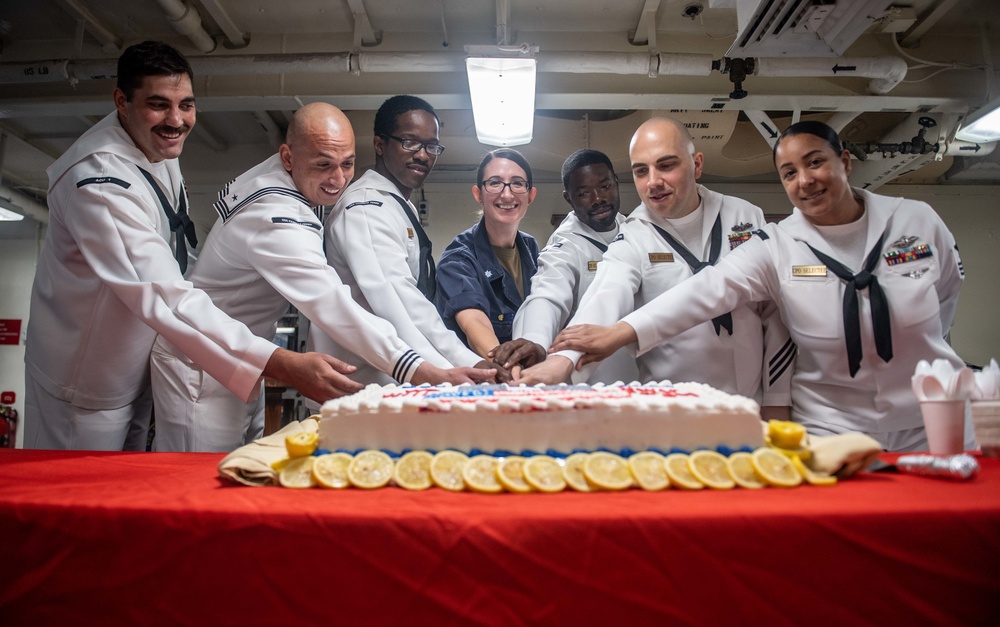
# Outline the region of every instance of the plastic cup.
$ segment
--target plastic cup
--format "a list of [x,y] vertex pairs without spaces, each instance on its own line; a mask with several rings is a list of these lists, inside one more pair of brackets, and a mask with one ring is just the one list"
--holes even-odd
[[1000,401],[971,401],[971,410],[976,440],[985,456],[1000,457]]
[[920,405],[928,442],[929,452],[936,455],[950,455],[964,453],[965,400],[944,400],[942,401],[922,401]]

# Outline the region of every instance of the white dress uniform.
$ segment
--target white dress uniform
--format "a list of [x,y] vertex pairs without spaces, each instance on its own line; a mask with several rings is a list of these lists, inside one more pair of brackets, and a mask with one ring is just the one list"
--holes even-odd
[[[389,373],[396,382],[407,382],[423,360],[397,337],[391,325],[359,307],[334,269],[327,264],[323,248],[322,207],[311,208],[308,199],[299,192],[277,154],[244,173],[223,188],[214,207],[220,216],[210,233],[190,280],[207,293],[218,308],[245,324],[257,337],[274,338],[277,323],[290,303],[311,321],[311,327],[323,330],[379,371]],[[230,451],[261,436],[263,428],[263,395],[247,404],[211,378],[166,339],[160,336],[154,346],[151,362],[155,405],[157,409],[156,449],[171,451]]]
[[[811,432],[822,435],[851,431],[867,432],[892,450],[925,450],[926,439],[912,437],[923,429],[919,405],[909,383],[919,360],[946,359],[958,368],[964,364],[945,340],[953,319],[964,274],[954,238],[932,208],[924,203],[879,195],[856,189],[854,193],[862,200],[869,218],[865,248],[869,252],[884,234],[878,266],[872,271],[888,299],[893,357],[886,363],[877,353],[872,321],[870,289],[858,290],[862,359],[855,377],[849,371],[842,306],[846,283],[828,270],[807,245],[836,258],[820,233],[798,210],[777,225],[765,225],[762,237],[755,237],[718,264],[622,319],[637,331],[640,350],[645,351],[712,316],[750,301],[771,300],[776,302],[799,351],[792,383],[792,416]],[[968,424],[966,447],[975,445]]]
[[[538,270],[532,279],[530,293],[516,313],[513,325],[513,337],[526,339],[548,348],[576,311],[582,297],[593,281],[604,251],[617,234],[626,217],[618,213],[614,228],[605,232],[596,231],[582,221],[571,211],[552,234],[538,258]],[[588,379],[574,369],[573,382],[599,383],[630,382],[637,380],[639,376],[634,355],[624,347],[601,362]]]
[[[644,347],[637,359],[642,381],[695,381],[708,384],[727,392],[750,397],[763,405],[786,406],[790,403],[790,375],[795,349],[773,303],[750,303],[722,311],[732,314],[732,335],[723,327],[718,333],[712,322],[706,322],[653,347]],[[621,228],[621,233],[605,254],[594,281],[569,325],[588,323],[610,325],[692,276],[692,269],[655,229],[654,225],[668,231],[672,228],[666,221],[640,204]],[[703,226],[703,249],[690,251],[702,261],[708,258],[711,239],[708,235],[719,216],[723,233],[720,253],[720,262],[764,224],[763,213],[759,208],[743,200],[713,192],[699,185]],[[577,362],[579,354],[566,350],[565,355]],[[681,304],[671,316],[680,315],[687,305]]]
[[[50,219],[33,286],[26,347],[26,446],[31,448],[100,449],[144,448],[149,421],[149,353],[158,331],[192,356],[237,395],[247,399],[257,391],[261,373],[276,347],[214,308],[209,298],[183,278],[175,256],[175,232],[153,184],[176,212],[187,201],[177,159],[150,163],[127,135],[114,111],[91,129],[48,169]],[[130,421],[136,424],[132,435],[128,435]]]
[[[388,179],[370,169],[348,187],[325,221],[327,260],[351,289],[354,299],[369,311],[391,323],[399,337],[426,360],[441,368],[472,367],[482,359],[465,346],[453,332],[446,328],[435,306],[417,287],[419,268],[419,243],[412,224],[393,195],[400,195],[397,189]],[[359,367],[351,379],[364,383],[392,383],[380,370],[362,365],[349,348],[334,340],[313,325],[310,329],[308,346],[313,350],[327,353]]]

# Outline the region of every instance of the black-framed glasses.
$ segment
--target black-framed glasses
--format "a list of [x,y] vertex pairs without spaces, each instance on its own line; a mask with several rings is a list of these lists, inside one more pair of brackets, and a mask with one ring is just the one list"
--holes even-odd
[[488,179],[482,183],[482,187],[487,191],[493,194],[501,194],[505,187],[509,187],[513,194],[525,194],[530,188],[529,184],[524,180],[520,179],[516,179],[509,182],[505,182],[498,179]]
[[414,139],[409,139],[387,134],[381,135],[399,142],[403,150],[409,152],[414,153],[418,152],[423,148],[429,155],[438,156],[444,152],[445,146],[438,143],[430,143],[424,142]]

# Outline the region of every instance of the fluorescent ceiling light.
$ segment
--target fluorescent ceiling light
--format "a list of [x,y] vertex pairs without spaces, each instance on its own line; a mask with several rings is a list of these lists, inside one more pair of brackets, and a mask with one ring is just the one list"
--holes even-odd
[[990,142],[1000,140],[1000,98],[985,105],[967,118],[955,135],[956,139],[972,142]]
[[498,146],[515,146],[531,142],[533,130],[536,60],[532,58],[511,58],[495,57],[491,58],[469,57],[466,63],[474,118],[478,140],[484,144]]
[[24,220],[23,209],[6,198],[0,196],[0,221],[19,221]]

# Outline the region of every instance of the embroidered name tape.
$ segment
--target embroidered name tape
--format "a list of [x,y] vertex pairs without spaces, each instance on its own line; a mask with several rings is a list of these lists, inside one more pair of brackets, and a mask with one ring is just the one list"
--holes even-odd
[[673,253],[649,253],[648,258],[650,263],[672,263],[674,259]]
[[322,226],[312,222],[295,220],[295,219],[284,217],[272,217],[271,220],[273,224],[295,224],[308,227],[318,231],[322,231]]
[[923,244],[899,250],[889,251],[883,255],[888,265],[893,266],[933,256],[929,244]]
[[823,277],[827,276],[827,267],[824,265],[814,265],[810,266],[792,266],[792,276],[809,277]]

